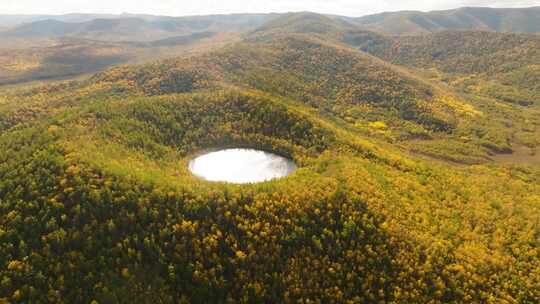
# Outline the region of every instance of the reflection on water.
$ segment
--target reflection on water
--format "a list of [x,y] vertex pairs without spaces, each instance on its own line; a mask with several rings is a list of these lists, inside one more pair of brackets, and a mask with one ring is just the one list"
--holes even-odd
[[286,158],[267,152],[249,149],[228,149],[206,154],[192,160],[189,164],[190,171],[194,174],[209,181],[220,181],[240,184],[261,182],[277,178],[285,177],[294,171],[297,167],[294,162]]

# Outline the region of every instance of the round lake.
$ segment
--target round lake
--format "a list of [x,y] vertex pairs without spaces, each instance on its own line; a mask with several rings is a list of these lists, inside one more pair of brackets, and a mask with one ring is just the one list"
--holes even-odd
[[209,181],[218,181],[241,184],[262,182],[278,178],[284,177],[292,173],[297,167],[295,163],[291,160],[268,152],[250,149],[227,149],[222,151],[213,152],[200,156],[190,161],[189,166],[190,171],[195,175]]

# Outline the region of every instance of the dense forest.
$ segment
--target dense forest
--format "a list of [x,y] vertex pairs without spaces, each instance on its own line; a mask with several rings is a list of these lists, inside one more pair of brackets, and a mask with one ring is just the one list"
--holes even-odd
[[[424,37],[391,37],[352,29],[350,24],[310,13],[278,18],[234,43],[219,49],[146,64],[118,66],[84,79],[47,84],[0,88],[0,303],[533,303],[540,302],[540,167],[534,161],[540,152],[540,108],[537,61],[538,41],[536,36],[480,32],[446,32]],[[300,168],[287,178],[247,185],[208,182],[191,175],[186,164],[200,152],[228,147],[244,147],[271,151],[293,159]],[[519,102],[486,90],[487,85],[530,91],[528,102]],[[463,47],[455,53],[433,49],[443,41]],[[526,156],[518,154],[518,146],[532,152]],[[503,156],[512,156],[511,162],[498,161]],[[457,37],[471,43],[456,43]]]
[[540,76],[538,66],[540,59],[540,39],[537,35],[515,34],[506,34],[483,31],[446,31],[432,35],[389,38],[374,34],[368,35],[350,34],[350,41],[361,49],[388,61],[413,67],[426,69],[430,68],[447,75],[441,78],[445,81],[480,92],[498,99],[523,105],[530,105],[540,98],[538,94],[538,81]]

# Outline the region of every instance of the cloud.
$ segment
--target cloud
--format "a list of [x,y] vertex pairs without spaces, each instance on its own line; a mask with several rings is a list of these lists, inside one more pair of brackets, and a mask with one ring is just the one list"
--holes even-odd
[[424,11],[455,8],[465,6],[514,7],[540,6],[540,0],[401,0],[294,0],[275,0],[271,1],[251,0],[195,0],[113,0],[96,0],[92,1],[84,0],[0,0],[0,13],[7,14],[60,14],[76,12],[89,13],[142,13],[162,15],[188,15],[251,12],[272,12],[305,11],[356,16],[386,11],[411,10],[420,10]]

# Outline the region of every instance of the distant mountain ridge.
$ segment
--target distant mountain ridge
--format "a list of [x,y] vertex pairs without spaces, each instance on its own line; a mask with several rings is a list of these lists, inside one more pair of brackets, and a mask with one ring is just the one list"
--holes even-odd
[[17,27],[25,24],[47,20],[53,20],[72,23],[79,23],[88,22],[97,19],[134,19],[132,18],[142,19],[146,21],[153,21],[177,19],[181,19],[185,21],[210,19],[216,21],[230,19],[236,19],[236,22],[275,14],[241,14],[219,15],[187,16],[176,17],[144,14],[132,14],[128,13],[118,14],[93,14],[71,13],[73,14],[55,15],[4,15],[0,14],[0,27]]
[[[98,40],[121,40],[130,39],[131,37],[140,39],[145,36],[149,36],[163,38],[173,34],[174,30],[164,29],[160,26],[139,18],[130,18],[128,19],[95,19],[86,22],[76,23],[59,21],[51,19],[25,24],[9,31],[5,32],[3,36],[9,38],[27,38],[50,37],[75,36],[87,38],[101,38]],[[113,36],[110,39],[106,36]]]
[[0,27],[11,28],[20,26],[24,24],[47,20],[53,20],[65,22],[85,22],[90,21],[94,19],[118,19],[126,17],[138,17],[140,18],[151,17],[153,16],[124,14],[119,15],[105,14],[66,14],[64,15],[0,15]]
[[[115,16],[111,15],[81,15],[49,16],[50,18],[23,24],[9,29],[0,33],[0,38],[6,39],[11,38],[50,38],[67,36],[108,41],[148,41],[157,40],[200,32],[237,32],[256,29],[279,15],[273,14],[248,14],[216,15],[185,17],[172,17],[141,15],[126,15]],[[5,17],[0,16],[0,21]],[[92,16],[99,18],[91,19]]]
[[408,11],[384,13],[366,16],[358,18],[344,18],[347,20],[354,23],[363,28],[389,35],[413,35],[424,34],[446,30],[454,30],[475,29],[490,30],[500,32],[518,32],[531,33],[540,32],[540,7],[517,8],[464,7],[451,10],[426,12]]
[[[103,40],[119,40],[150,41],[199,32],[231,32],[250,31],[275,25],[271,22],[279,17],[286,17],[279,22],[294,22],[295,18],[310,16],[309,13],[291,13],[281,14],[239,14],[175,17],[131,14],[111,15],[78,14],[58,15],[0,15],[0,38],[47,38],[63,36],[73,36]],[[535,33],[540,32],[540,7],[518,8],[465,7],[451,10],[426,12],[412,11],[388,12],[360,17],[326,16],[332,19],[347,23],[346,27],[372,31],[387,35],[419,35],[449,30],[487,30],[499,32],[512,32]],[[332,30],[326,27],[319,30]],[[287,23],[281,25],[287,28]]]

